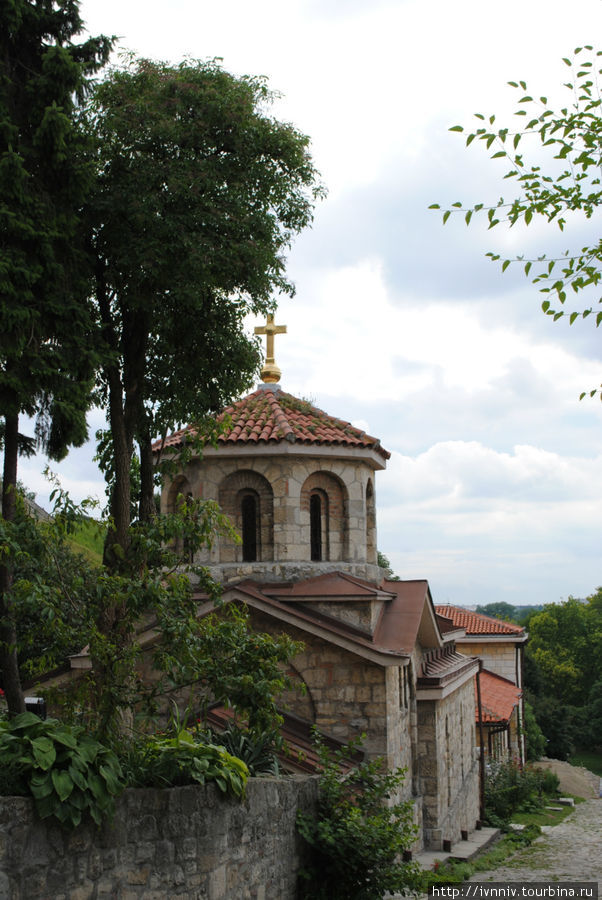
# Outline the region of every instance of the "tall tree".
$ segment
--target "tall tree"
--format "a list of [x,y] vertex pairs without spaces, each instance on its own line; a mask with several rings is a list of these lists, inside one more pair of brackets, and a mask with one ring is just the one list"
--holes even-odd
[[133,61],[123,70],[114,71],[96,90],[89,112],[90,129],[97,135],[99,175],[94,200],[90,207],[96,258],[96,296],[103,339],[109,360],[102,370],[102,396],[107,406],[113,447],[112,529],[107,538],[105,561],[115,568],[127,557],[130,519],[130,463],[137,444],[140,456],[140,519],[153,515],[151,437],[211,412],[247,385],[258,364],[258,347],[242,331],[245,314],[272,310],[274,292],[294,293],[285,275],[283,253],[294,235],[311,221],[313,202],[321,191],[308,151],[308,139],[291,126],[277,121],[266,113],[272,97],[262,79],[231,76],[215,62],[181,64],[175,68],[145,60]]
[[[81,207],[93,180],[92,159],[86,159],[87,140],[75,122],[76,104],[83,97],[91,77],[107,59],[112,42],[103,36],[75,45],[72,40],[83,28],[75,0],[0,0],[0,302],[0,413],[3,419],[4,460],[2,515],[6,524],[14,521],[18,451],[25,441],[19,433],[20,414],[36,417],[36,439],[53,459],[62,457],[69,445],[81,444],[86,438],[85,412],[88,406],[95,361],[94,343],[90,339],[92,322],[89,302],[90,266],[83,251]],[[5,557],[0,570],[0,663],[9,710],[14,713],[24,708],[17,664],[15,624],[10,607],[11,566]]]
[[[564,86],[571,95],[567,105],[557,109],[553,108],[546,97],[530,92],[525,81],[512,81],[508,84],[520,93],[516,124],[500,126],[495,115],[476,114],[480,126],[466,136],[467,146],[474,141],[483,143],[493,159],[499,159],[510,167],[503,176],[518,186],[518,195],[512,199],[501,198],[494,204],[480,203],[466,208],[460,201],[453,203],[443,214],[444,223],[454,214],[462,214],[468,226],[477,214],[486,215],[489,228],[504,224],[512,226],[519,222],[528,225],[537,219],[556,224],[562,232],[579,223],[580,216],[591,221],[602,204],[602,183],[600,172],[602,161],[602,98],[599,81],[602,52],[588,46],[575,48],[573,58],[563,58],[569,70],[569,80]],[[571,325],[580,317],[591,318],[597,328],[602,321],[602,296],[598,293],[602,277],[602,238],[595,234],[595,226],[590,240],[577,235],[579,245],[557,256],[544,253],[530,259],[522,255],[507,259],[493,251],[486,254],[494,261],[500,261],[503,272],[513,263],[521,265],[543,295],[542,311],[556,320],[566,317]],[[455,125],[450,131],[465,132],[463,125]],[[439,203],[430,207],[439,210]]]

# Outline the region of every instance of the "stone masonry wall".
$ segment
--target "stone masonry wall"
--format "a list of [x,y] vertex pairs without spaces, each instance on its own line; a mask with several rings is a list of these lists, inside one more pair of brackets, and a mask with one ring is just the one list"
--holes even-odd
[[159,790],[127,790],[118,802],[115,820],[99,829],[92,825],[84,825],[71,832],[35,816],[32,801],[24,798],[0,798],[0,900],[95,900],[99,898],[162,900],[174,897],[201,900],[292,900],[296,895],[296,880],[303,847],[294,827],[298,808],[308,812],[315,808],[318,787],[316,778],[298,776],[287,778],[255,778],[248,781],[246,800],[242,802],[223,796],[214,784]]
[[[166,482],[162,495],[162,509],[168,510],[175,490],[190,492],[196,498],[219,500],[221,486],[235,473],[241,470],[252,472],[266,481],[273,493],[273,525],[274,533],[273,560],[281,564],[310,562],[309,513],[302,499],[302,489],[312,478],[327,486],[333,526],[330,537],[332,554],[331,563],[344,563],[359,566],[374,565],[373,553],[368,561],[366,492],[368,482],[373,480],[374,472],[371,466],[359,459],[344,459],[329,455],[313,457],[286,454],[270,456],[219,457],[207,453],[202,461],[194,460],[176,480],[176,487]],[[227,541],[222,538],[215,541],[211,551],[203,554],[199,561],[212,566],[231,562]],[[374,522],[370,521],[370,536],[371,546],[376,543]],[[373,492],[370,503],[374,504]],[[264,555],[261,562],[268,561]]]
[[425,843],[433,849],[442,849],[443,840],[460,841],[462,831],[472,832],[479,817],[479,774],[474,721],[474,687],[471,679],[443,700],[422,700],[418,701],[419,754],[418,763],[420,788],[423,799]]
[[491,642],[480,642],[476,640],[463,639],[456,642],[456,648],[460,653],[470,656],[478,656],[482,659],[484,668],[516,684],[517,680],[517,645],[511,642],[495,644]]
[[[387,716],[385,668],[369,662],[334,644],[327,643],[318,637],[304,633],[288,625],[285,632],[292,638],[304,642],[303,650],[294,657],[291,668],[305,685],[305,693],[287,692],[281,701],[285,709],[303,718],[310,714],[312,723],[327,735],[346,743],[362,735],[368,735],[361,746],[369,757],[387,756],[387,740],[386,736]],[[282,631],[277,622],[250,609],[252,626],[256,630],[276,634]],[[392,766],[401,764],[393,759]]]

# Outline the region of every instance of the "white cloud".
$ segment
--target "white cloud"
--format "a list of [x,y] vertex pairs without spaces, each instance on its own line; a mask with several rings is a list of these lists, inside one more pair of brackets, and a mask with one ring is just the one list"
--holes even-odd
[[[160,59],[223,57],[228,71],[269,76],[271,86],[284,94],[273,110],[311,136],[314,156],[331,194],[318,210],[313,231],[298,240],[289,268],[299,290],[295,300],[282,302],[277,318],[290,328],[275,344],[285,390],[312,397],[330,413],[365,424],[393,454],[388,472],[378,475],[380,544],[402,576],[429,577],[438,600],[550,599],[591,591],[599,580],[601,403],[577,403],[579,392],[601,383],[598,333],[586,323],[567,329],[540,316],[538,293],[510,271],[503,276],[481,256],[496,245],[519,251],[528,237],[530,247],[564,246],[547,229],[492,233],[451,223],[443,230],[439,214],[426,211],[432,201],[493,199],[512,188],[479,146],[463,150],[463,138],[446,131],[455,122],[470,126],[473,111],[498,112],[504,124],[518,97],[505,83],[512,78],[525,78],[534,91],[557,97],[566,73],[559,59],[600,32],[602,7],[597,0],[583,0],[573,17],[559,0],[532,0],[513,13],[473,0],[425,3],[420,0],[289,0],[228,0],[210,5],[190,0],[173,0],[169,7],[155,0],[82,0],[82,14],[92,33],[119,34],[124,46]],[[73,453],[58,469],[75,498],[105,492],[87,449]],[[43,496],[37,461],[21,462],[21,479]],[[591,222],[578,234],[587,242]]]

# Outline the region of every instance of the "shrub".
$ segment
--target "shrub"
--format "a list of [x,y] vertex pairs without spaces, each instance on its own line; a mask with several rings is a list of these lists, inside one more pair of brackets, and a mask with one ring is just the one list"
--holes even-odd
[[33,797],[37,813],[42,818],[53,816],[66,827],[76,827],[88,813],[97,824],[114,812],[114,799],[123,789],[122,770],[115,754],[85,733],[82,727],[63,725],[55,719],[42,720],[33,713],[27,712],[8,720],[0,721],[0,791],[4,794],[14,794]]
[[528,767],[521,770],[516,764],[510,761],[501,763],[495,761],[489,764],[485,782],[485,817],[487,824],[497,827],[504,827],[509,823],[512,815],[518,811],[531,811],[542,807],[544,795],[554,794],[558,788],[558,778],[551,772]]
[[124,765],[129,785],[136,787],[154,786],[166,787],[214,781],[222,792],[229,792],[239,798],[243,796],[249,772],[244,762],[227,752],[224,747],[198,741],[183,727],[173,737],[157,736],[145,737],[130,745],[124,753]]
[[299,813],[297,825],[299,832],[310,848],[309,863],[300,873],[300,897],[308,900],[380,900],[386,892],[405,891],[417,883],[418,871],[416,864],[401,861],[402,855],[416,837],[416,828],[412,823],[412,802],[386,802],[395,797],[404,778],[405,771],[386,772],[380,759],[361,763],[346,771],[342,768],[344,761],[357,752],[358,742],[331,754],[318,741],[318,751],[321,765],[320,792],[316,818]]
[[246,765],[251,776],[266,774],[275,776],[279,774],[278,758],[276,754],[276,741],[275,734],[271,731],[260,733],[252,732],[241,728],[234,723],[222,732],[207,731],[203,734],[208,737],[209,742],[223,747],[233,756],[243,761]]

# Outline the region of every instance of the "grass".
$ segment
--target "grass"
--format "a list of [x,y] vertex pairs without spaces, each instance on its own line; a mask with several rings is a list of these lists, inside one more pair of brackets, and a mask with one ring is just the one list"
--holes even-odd
[[[517,812],[512,817],[512,822],[516,824],[531,825],[556,825],[561,822],[573,811],[574,807],[565,806],[553,810],[544,808],[539,810],[527,812]],[[549,805],[554,807],[555,801],[551,798]],[[575,802],[583,802],[583,798],[575,798]]]
[[533,826],[520,833],[509,833],[503,836],[494,846],[489,848],[469,862],[457,861],[450,861],[438,866],[437,871],[425,871],[422,875],[421,891],[427,892],[430,886],[437,883],[460,884],[469,879],[475,872],[486,871],[497,868],[518,851],[527,848],[541,833],[537,826]]
[[578,751],[571,756],[569,760],[571,765],[584,767],[590,771],[602,777],[602,754],[591,751]]
[[[499,867],[518,852],[528,852],[532,843],[541,833],[541,826],[558,824],[574,811],[574,807],[567,806],[557,810],[538,809],[530,812],[513,814],[511,822],[527,826],[523,832],[517,833],[511,832],[502,836],[499,841],[469,862],[451,861],[441,864],[435,872],[424,871],[421,890],[426,893],[431,885],[439,883],[461,884],[477,872],[493,870]],[[583,798],[574,797],[576,804],[584,802]],[[554,805],[554,799],[549,799],[549,805]]]
[[68,540],[74,550],[81,553],[93,564],[99,565],[102,561],[104,538],[106,526],[94,519],[87,519],[81,523],[73,534],[68,536]]

